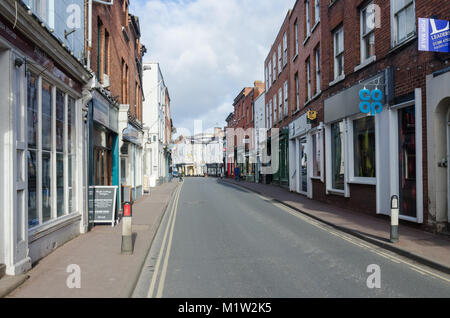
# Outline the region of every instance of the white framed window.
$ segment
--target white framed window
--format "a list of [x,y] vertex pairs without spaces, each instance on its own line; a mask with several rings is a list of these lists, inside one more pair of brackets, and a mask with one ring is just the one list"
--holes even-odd
[[306,62],[306,70],[307,88],[307,100],[308,102],[311,98],[311,71],[310,62],[310,58],[308,58]]
[[375,55],[375,34],[374,30],[375,22],[375,7],[372,1],[360,11],[360,30],[361,60],[361,64],[368,60],[371,57]]
[[65,91],[50,81],[36,75],[31,72],[27,72],[27,104],[28,129],[27,156],[28,178],[27,182],[28,194],[28,228],[31,229],[48,222],[76,212],[77,207],[76,192],[76,131],[76,100]]
[[273,82],[275,82],[277,77],[277,60],[276,53],[274,53],[273,58]]
[[287,35],[285,31],[283,38],[283,67],[286,66],[287,62],[288,50],[287,39]]
[[375,116],[361,115],[361,114],[354,117],[350,120],[350,124],[348,128],[349,150],[349,166],[350,182],[366,184],[376,184],[376,147],[375,124]]
[[269,119],[269,128],[272,128],[273,126],[273,107],[272,100],[270,100],[269,105],[269,113],[268,111]]
[[318,94],[321,90],[321,78],[320,59],[320,47],[318,46],[315,50],[315,64],[316,82],[316,94]]
[[316,25],[319,21],[320,23],[320,2],[319,0],[315,0],[315,23]]
[[273,123],[276,123],[278,120],[278,112],[277,107],[278,109],[277,104],[278,106],[277,102],[277,98],[278,94],[276,92],[275,95],[273,97],[273,114],[274,120],[273,118]]
[[415,0],[391,0],[391,28],[392,46],[395,46],[407,40],[412,37],[416,34],[415,15]]
[[281,87],[278,92],[278,116],[279,121],[281,121],[283,117],[283,96],[282,94],[283,92]]
[[321,178],[322,176],[322,147],[323,149],[322,142],[322,130],[319,130],[319,131],[312,133],[311,137],[312,143],[312,178]]
[[284,84],[284,117],[287,117],[289,112],[288,94],[288,81],[286,80]]
[[269,89],[271,86],[273,81],[272,78],[272,62],[270,59],[268,67],[269,71]]
[[334,45],[334,74],[335,80],[344,75],[344,32],[343,27],[341,27],[333,33]]
[[281,43],[279,43],[278,48],[278,73],[281,74],[282,70],[282,50]]
[[345,125],[345,121],[340,121],[330,125],[327,135],[329,146],[327,144],[327,149],[331,149],[327,154],[327,171],[329,171],[329,176],[327,176],[327,188],[332,191],[340,193],[345,193]]
[[300,100],[299,83],[299,77],[297,72],[295,75],[295,83],[296,99],[296,110],[298,111],[300,108]]
[[305,16],[306,32],[305,37],[306,39],[309,35],[310,36],[311,31],[310,18],[310,4],[309,0],[306,0],[305,3]]
[[298,21],[295,21],[294,27],[295,39],[295,56],[297,56],[299,52],[298,53],[299,48],[298,37]]
[[265,69],[265,82],[266,92],[269,88],[269,81],[268,68],[266,64]]

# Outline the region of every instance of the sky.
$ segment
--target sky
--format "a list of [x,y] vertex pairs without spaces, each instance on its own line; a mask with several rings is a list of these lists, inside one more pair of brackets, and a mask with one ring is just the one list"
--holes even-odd
[[178,131],[182,128],[194,131],[194,120],[202,120],[203,129],[226,126],[225,119],[233,109],[233,101],[243,88],[252,86],[255,80],[264,80],[264,61],[289,9],[293,7],[295,0],[130,0],[130,13],[139,16],[142,37],[141,42],[146,46],[148,51],[144,58],[144,62],[159,62],[171,100],[171,112],[174,124]]

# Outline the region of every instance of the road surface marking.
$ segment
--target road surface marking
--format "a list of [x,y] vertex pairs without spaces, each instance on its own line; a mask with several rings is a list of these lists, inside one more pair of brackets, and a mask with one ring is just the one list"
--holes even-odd
[[[155,268],[152,278],[148,294],[147,293],[147,298],[152,298],[158,275],[160,265],[162,257],[170,226],[173,218],[174,212],[175,200],[174,200],[172,204],[172,208],[171,208],[167,223],[166,228],[164,235],[163,240],[159,254]],[[176,199],[179,194],[181,190],[182,185],[181,184],[176,191],[174,199],[175,199]]]
[[407,265],[411,269],[424,275],[429,276],[432,278],[438,278],[447,282],[450,283],[450,279],[433,272],[429,271],[422,267],[413,264],[409,262],[389,254],[387,254],[365,244],[357,242],[346,235],[334,231],[322,225],[310,217],[303,214],[281,203],[275,203],[268,198],[261,195],[256,195],[264,200],[271,202],[275,206],[292,215],[306,222],[331,234],[339,237],[353,244],[364,248],[397,264],[401,263]]
[[164,261],[160,279],[157,293],[156,298],[162,298],[167,270],[169,258],[171,252],[171,248],[174,231],[176,220],[177,215],[179,198],[181,190],[181,186],[180,188],[180,192],[178,194],[177,198],[175,198],[174,218],[173,219],[169,236],[169,239],[167,248]]

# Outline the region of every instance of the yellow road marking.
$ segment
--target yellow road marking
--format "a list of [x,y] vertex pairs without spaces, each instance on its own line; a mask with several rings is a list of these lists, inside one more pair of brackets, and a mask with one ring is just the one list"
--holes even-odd
[[174,228],[176,221],[178,207],[179,197],[181,190],[181,186],[180,188],[180,192],[179,192],[177,197],[175,200],[175,206],[173,222],[172,222],[170,234],[164,262],[163,265],[161,276],[159,283],[158,291],[156,297],[157,298],[161,298],[163,293],[165,281],[167,270],[169,258],[171,250],[172,241],[174,232]]
[[[173,218],[174,212],[175,200],[172,205],[165,232],[163,237],[163,241],[161,247],[157,261],[150,286],[149,291],[147,295],[147,298],[152,298],[157,279],[158,274],[161,261],[165,246],[165,245],[169,231],[170,226]],[[177,198],[179,193],[181,190],[181,185],[177,190],[175,195],[175,199]]]
[[[382,252],[368,245],[361,243],[357,242],[341,233],[338,233],[327,228],[322,225],[316,221],[307,216],[300,213],[280,203],[272,203],[273,205],[298,218],[306,222],[331,234],[339,237],[353,244],[364,248],[397,264],[402,263],[408,266],[413,270],[422,274],[430,276],[434,278],[438,278],[450,283],[450,279],[449,279],[438,274],[427,270],[402,259],[396,257]],[[266,197],[259,195],[260,198],[271,201]]]

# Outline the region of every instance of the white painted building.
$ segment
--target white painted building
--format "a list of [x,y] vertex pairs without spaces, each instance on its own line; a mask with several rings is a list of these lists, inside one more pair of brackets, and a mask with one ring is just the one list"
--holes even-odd
[[168,89],[165,83],[159,63],[153,62],[151,63],[144,63],[143,83],[144,95],[145,99],[143,105],[143,119],[145,135],[144,140],[144,191],[147,191],[158,184],[167,180],[169,176],[169,157],[168,146],[171,142],[166,133],[167,125],[166,117],[170,118],[169,106]]

